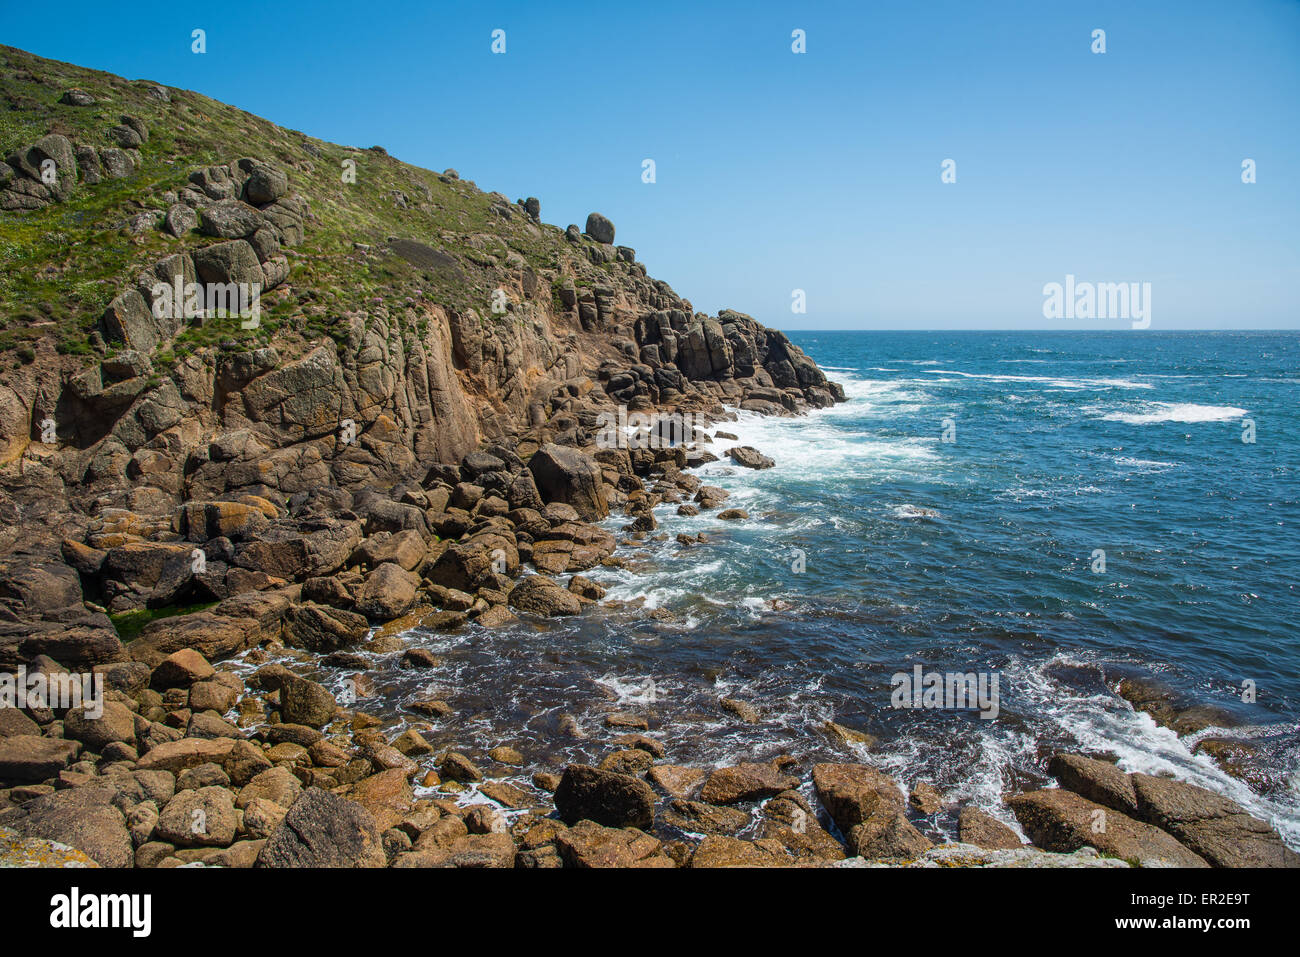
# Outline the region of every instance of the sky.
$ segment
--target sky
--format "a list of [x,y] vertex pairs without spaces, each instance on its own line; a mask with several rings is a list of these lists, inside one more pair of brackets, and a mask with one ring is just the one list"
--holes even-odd
[[[1046,318],[1047,283],[1150,283],[1149,329],[1300,328],[1300,0],[826,2],[436,3],[278,2],[272,5],[64,2],[54,17],[44,5],[1,0],[0,41],[40,55],[199,92],[324,140],[360,147],[380,145],[402,160],[436,170],[453,167],[484,190],[540,199],[543,220],[563,227],[599,210],[616,224],[617,240],[701,311],[736,308],[782,329],[1126,329],[1138,317]],[[192,30],[205,29],[207,53],[192,53]],[[492,52],[494,30],[505,30],[505,53]],[[1246,159],[1255,163],[1255,183],[1241,181]],[[956,182],[942,182],[944,161],[952,160]],[[1105,53],[1093,52],[1095,30],[1104,30]],[[803,30],[805,53],[793,52],[795,30]],[[654,161],[654,183],[643,181],[646,159]]]

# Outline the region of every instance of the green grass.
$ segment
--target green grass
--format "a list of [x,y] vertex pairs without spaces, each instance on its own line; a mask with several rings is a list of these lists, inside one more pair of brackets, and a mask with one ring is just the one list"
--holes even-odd
[[[108,131],[124,113],[140,117],[150,130],[139,170],[126,179],[76,185],[66,201],[29,213],[0,212],[0,349],[28,348],[46,338],[65,356],[93,357],[91,335],[107,304],[143,270],[167,255],[217,241],[192,234],[179,241],[156,230],[134,237],[117,226],[141,210],[167,208],[163,193],[183,189],[192,170],[252,155],[286,171],[292,189],[308,201],[310,212],[302,244],[283,249],[290,261],[289,297],[264,306],[260,330],[240,330],[236,316],[186,328],[154,366],[165,373],[169,364],[228,339],[253,346],[273,342],[286,360],[322,341],[347,342],[347,313],[369,314],[380,299],[399,317],[409,296],[461,312],[473,308],[483,317],[511,256],[517,254],[537,276],[538,303],[549,310],[556,301],[547,291],[564,271],[580,290],[628,267],[621,262],[596,269],[557,226],[533,224],[517,206],[508,221],[492,211],[493,199],[467,180],[443,181],[439,174],[406,164],[382,151],[325,143],[190,91],[170,90],[170,103],[149,98],[154,85],[48,60],[0,45],[0,71],[6,78],[0,97],[0,156],[22,148],[48,132],[61,132],[78,144],[111,147]],[[389,237],[413,239],[449,253],[458,263],[455,269],[418,267],[386,251]],[[58,97],[73,86],[90,92],[99,102],[87,109],[61,105]],[[429,331],[416,310],[403,334]],[[355,183],[343,182],[344,161],[355,163]],[[406,196],[406,210],[394,201],[396,191]]]

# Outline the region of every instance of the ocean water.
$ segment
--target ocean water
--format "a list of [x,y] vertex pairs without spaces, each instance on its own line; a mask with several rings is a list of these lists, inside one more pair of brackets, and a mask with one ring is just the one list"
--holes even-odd
[[[531,759],[518,776],[609,753],[603,715],[615,709],[648,714],[673,763],[712,763],[793,754],[808,760],[853,760],[853,749],[831,742],[819,727],[829,718],[877,736],[877,745],[861,754],[910,785],[924,780],[1013,824],[1002,795],[1046,784],[1045,759],[1061,747],[1115,755],[1126,770],[1175,773],[1240,801],[1300,848],[1300,611],[1295,580],[1300,564],[1300,402],[1300,336],[1268,333],[810,333],[791,337],[846,389],[848,402],[799,418],[767,418],[742,412],[713,450],[749,443],[776,460],[776,468],[751,472],[724,459],[699,471],[752,517],[743,523],[677,515],[674,504],[656,510],[666,540],[621,550],[633,567],[587,572],[634,609],[590,611],[579,619],[410,637],[440,653],[443,665],[423,674],[384,671],[379,694],[399,724],[402,702],[432,693],[447,698],[461,715],[427,735],[436,744],[471,749],[512,742]],[[1135,711],[1113,691],[1125,674],[1157,678],[1191,700],[1226,707],[1242,724],[1231,732],[1253,742],[1256,784],[1250,788],[1192,748],[1214,728],[1182,738]],[[971,710],[893,708],[891,676],[919,665],[927,671],[997,675],[1000,713],[987,721]],[[760,723],[742,724],[715,704],[727,694],[758,706]],[[937,838],[953,834],[952,814],[923,824]],[[673,536],[704,531],[708,544],[681,548]],[[1243,443],[1243,420],[1253,420],[1256,442]],[[1255,703],[1241,701],[1246,679],[1258,689]],[[565,716],[572,715],[585,738],[566,733]]]

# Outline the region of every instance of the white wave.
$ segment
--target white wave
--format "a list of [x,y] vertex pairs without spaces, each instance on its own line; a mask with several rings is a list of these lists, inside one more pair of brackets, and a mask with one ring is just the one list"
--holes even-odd
[[1179,467],[1181,463],[1139,459],[1121,456],[1113,459],[1115,464],[1125,466],[1150,470],[1162,471]]
[[1080,379],[1049,376],[1027,376],[965,373],[953,370],[926,370],[937,375],[950,375],[970,379],[985,380],[995,382],[1016,382],[1034,384],[1041,384],[1057,388],[1078,390],[1108,388],[1133,389],[1153,389],[1153,384],[1129,379],[1099,378],[1084,378]]
[[1255,794],[1247,784],[1227,774],[1206,754],[1192,754],[1189,740],[1181,739],[1173,730],[1158,726],[1150,716],[1138,711],[1114,694],[1085,694],[1069,689],[1047,675],[1054,665],[1085,666],[1092,664],[1083,656],[1063,654],[1037,665],[1014,659],[1006,669],[1008,686],[1015,686],[1018,695],[1032,702],[1033,712],[1042,716],[1074,738],[1083,752],[1116,754],[1121,770],[1156,775],[1170,775],[1229,797],[1256,816],[1269,822],[1292,848],[1300,844],[1300,814],[1294,804],[1287,805]]
[[890,511],[891,516],[902,519],[936,519],[942,517],[940,512],[936,509],[908,504],[893,506]]
[[1152,402],[1143,406],[1141,411],[1133,412],[1125,412],[1113,411],[1101,416],[1102,420],[1117,421],[1137,425],[1167,422],[1192,423],[1227,421],[1247,415],[1247,410],[1238,407],[1209,405],[1190,403]]
[[623,676],[608,673],[595,680],[596,684],[606,688],[616,695],[616,699],[619,704],[650,704],[665,698],[665,691],[662,682],[649,675]]

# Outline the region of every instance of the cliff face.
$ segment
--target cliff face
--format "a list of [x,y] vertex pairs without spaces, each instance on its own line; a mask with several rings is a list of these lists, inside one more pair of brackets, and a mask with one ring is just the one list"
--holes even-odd
[[[540,203],[481,191],[449,169],[440,175],[399,162],[378,147],[358,149],[317,141],[187,91],[113,77],[0,47],[6,115],[0,179],[0,323],[0,514],[0,632],[9,635],[9,662],[23,658],[14,645],[30,623],[104,630],[102,614],[84,607],[82,588],[115,611],[189,596],[194,589],[158,590],[162,566],[182,552],[179,542],[255,539],[264,531],[256,521],[231,535],[220,515],[253,508],[273,524],[336,489],[334,512],[357,516],[362,493],[402,487],[417,497],[492,473],[508,506],[570,500],[564,481],[546,494],[507,495],[538,448],[565,446],[591,453],[602,413],[667,409],[720,414],[724,403],[779,415],[827,405],[843,395],[787,337],[736,311],[708,317],[647,272],[630,247],[614,244],[614,225],[598,214],[564,230],[541,222]],[[642,495],[639,478],[654,462],[604,460],[594,476],[595,511],[634,503],[642,512],[661,499]],[[235,575],[205,596],[219,598],[268,587]],[[497,449],[499,469],[469,469],[465,456],[486,445]],[[216,521],[195,521],[194,502],[219,509]],[[437,504],[479,518],[474,502],[449,504]],[[354,547],[374,523],[342,533]],[[569,483],[583,475],[581,464],[562,472]]]
[[[3,47],[7,98],[39,136],[6,142],[0,198],[10,269],[4,317],[9,367],[0,372],[0,464],[48,490],[61,486],[80,507],[105,494],[123,504],[176,504],[189,497],[243,488],[290,493],[325,483],[351,487],[414,478],[432,462],[454,462],[485,441],[528,435],[583,445],[589,438],[596,408],[604,405],[713,407],[719,399],[777,413],[832,402],[835,388],[787,337],[736,311],[707,318],[636,262],[633,249],[613,245],[613,224],[593,216],[593,235],[542,224],[536,199],[513,203],[448,173],[436,175],[401,164],[381,152],[321,144],[189,93],[85,71]],[[260,286],[259,328],[247,329],[248,317],[179,316],[160,319],[159,285],[177,284]],[[47,305],[51,275],[71,285],[97,274],[93,294]],[[76,222],[62,242],[17,244]]]

